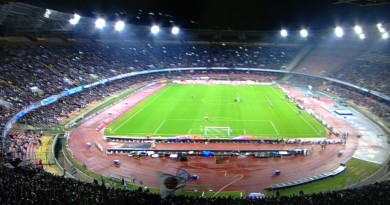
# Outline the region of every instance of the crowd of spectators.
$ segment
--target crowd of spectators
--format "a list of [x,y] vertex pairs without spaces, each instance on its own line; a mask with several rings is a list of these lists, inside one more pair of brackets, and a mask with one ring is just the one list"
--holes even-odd
[[31,130],[28,130],[24,131],[10,131],[8,134],[8,149],[6,153],[7,155],[22,159],[33,159],[34,149],[36,145],[40,144],[40,140],[41,134],[39,133],[35,133],[35,132]]
[[[151,69],[158,69],[184,67],[233,67],[279,69],[284,69],[300,51],[300,46],[291,46],[232,43],[227,44],[221,43],[197,42],[133,42],[129,43],[107,42],[87,42],[57,42],[3,43],[0,52],[2,56],[0,70],[0,99],[8,105],[0,105],[0,129],[4,126],[5,122],[22,108],[32,103],[76,86],[89,84],[102,79],[126,73]],[[336,71],[330,76],[349,82],[355,83],[362,86],[388,94],[389,90],[387,83],[389,61],[386,59],[389,47],[381,47],[356,58]],[[88,104],[90,100],[74,98],[77,103],[69,101],[63,106],[64,99],[56,106],[54,113],[44,113],[33,116],[48,125],[56,124],[55,120],[47,118],[47,114],[54,117],[65,116],[70,112],[62,110],[74,110]],[[83,94],[83,98],[91,98],[95,100],[111,93],[102,88],[95,89]]]
[[[289,46],[234,43],[184,42],[133,42],[129,43],[107,42],[87,42],[55,42],[3,43],[0,52],[1,57],[0,76],[0,130],[1,132],[6,122],[22,108],[52,95],[77,86],[89,84],[102,79],[134,71],[183,67],[232,67],[278,69],[285,69],[288,65],[300,51],[300,46]],[[63,98],[48,107],[35,110],[20,121],[23,123],[49,127],[58,124],[59,119],[67,118],[70,113],[77,111],[92,102],[135,84],[161,78],[167,78],[184,75],[189,75],[194,73],[176,72],[139,76],[120,80],[79,93],[71,97]],[[359,56],[333,73],[331,77],[333,77],[386,93],[389,92],[387,80],[389,75],[387,68],[390,64],[388,58],[389,48],[385,46],[378,48]],[[333,86],[329,91],[342,97],[352,99],[356,104],[368,107],[371,112],[389,122],[389,110],[388,105],[379,103],[376,99],[358,93],[352,90]],[[229,71],[243,76],[254,72]],[[297,80],[294,82],[301,84],[306,81]],[[211,71],[203,71],[202,75],[207,74]],[[294,76],[296,80],[299,76]]]
[[[298,46],[266,46],[247,44],[232,44],[190,43],[161,43],[145,42],[117,43],[89,42],[65,42],[61,43],[47,42],[12,43],[3,42],[0,51],[1,58],[0,63],[0,98],[4,103],[0,103],[0,128],[4,126],[8,119],[16,114],[22,108],[52,95],[77,86],[89,84],[102,79],[126,73],[145,70],[184,67],[244,67],[278,69],[285,68],[299,50]],[[79,106],[71,102],[66,105],[73,109]],[[106,91],[99,91],[100,95]],[[96,95],[96,89],[92,93]],[[5,102],[10,106],[4,106]]]
[[340,85],[324,80],[320,80],[305,76],[295,75],[289,79],[288,83],[290,83],[297,86],[306,87],[310,85],[318,90],[333,94],[336,98],[333,100],[340,101],[344,101],[348,102],[349,101],[354,104],[359,106],[364,109],[365,109],[376,116],[380,118],[387,123],[390,123],[390,103],[384,100],[369,94],[365,92],[361,91],[345,86]]
[[385,122],[390,123],[390,102],[381,102],[384,100],[381,100],[375,97],[367,95],[367,94],[359,92],[354,91],[347,87],[343,86],[337,86],[333,85],[333,86],[327,88],[327,91],[335,95],[340,97],[344,100],[346,101],[350,101],[354,104],[366,109],[371,113],[377,116],[385,121]]
[[[0,101],[0,128],[23,107],[70,88],[95,82],[102,79],[134,71],[183,67],[232,67],[278,69],[284,69],[300,50],[298,46],[266,46],[250,44],[184,43],[163,43],[143,42],[122,44],[97,42],[77,43],[69,42],[65,43],[3,43],[0,52]],[[8,159],[2,155],[0,169],[0,204],[127,204],[131,201],[135,204],[344,204],[348,203],[359,204],[386,204],[390,202],[390,185],[388,181],[354,189],[350,189],[334,192],[284,197],[268,197],[258,200],[231,198],[199,198],[187,196],[177,196],[162,200],[159,195],[141,189],[137,191],[121,190],[52,175],[39,168],[28,166],[10,168],[3,165]],[[45,127],[49,127],[58,124],[60,119],[67,117],[73,112],[116,92],[140,83],[166,78],[189,77],[197,72],[182,72],[158,73],[133,77],[119,80],[95,87],[69,97],[61,98],[58,102],[27,114],[20,122]],[[383,49],[357,58],[334,73],[333,77],[389,94],[387,82],[389,74],[387,68],[390,64],[385,59],[387,50]],[[347,99],[353,100],[355,104],[367,107],[374,114],[390,122],[389,105],[378,102],[379,100],[340,86],[330,86],[326,90]],[[15,157],[23,158],[30,144],[39,142],[39,134],[28,131],[24,133],[10,133],[6,152]],[[227,71],[238,78],[258,74],[275,78],[276,74],[248,71]],[[217,75],[226,71],[200,71],[202,75]],[[306,84],[303,80],[297,77],[297,83]],[[316,81],[316,86],[321,86],[321,82]]]
[[333,73],[329,76],[346,82],[352,83],[365,88],[376,91],[380,92],[389,96],[390,94],[389,77],[390,79],[390,46],[381,46],[383,47],[378,47],[371,50],[350,60],[339,68],[336,72]]
[[149,205],[153,204],[172,205],[228,205],[232,204],[236,205],[271,204],[311,204],[315,205],[344,204],[357,204],[361,205],[370,204],[390,204],[390,181],[378,182],[374,184],[363,186],[357,188],[311,194],[301,193],[289,196],[277,196],[267,197],[260,199],[251,199],[244,196],[243,198],[223,197],[217,197],[207,198],[179,195],[175,195],[162,199],[158,193],[151,193],[148,189],[140,188],[137,190],[128,190],[117,188],[107,187],[107,182],[97,183],[88,183],[69,178],[62,176],[57,176],[46,172],[40,167],[24,163],[20,163],[19,159],[8,159],[2,156],[0,164],[0,204],[9,205],[18,204],[29,205],[37,204],[41,205],[64,204],[86,204],[90,205],[109,204],[115,205],[126,204],[130,204]]

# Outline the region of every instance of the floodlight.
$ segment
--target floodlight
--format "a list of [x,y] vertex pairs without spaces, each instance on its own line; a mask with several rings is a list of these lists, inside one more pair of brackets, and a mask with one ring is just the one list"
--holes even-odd
[[45,14],[44,12],[44,17],[47,18],[49,18],[51,14],[52,13],[50,9],[46,9]]
[[300,32],[301,37],[306,38],[308,35],[308,31],[305,29],[301,29]]
[[72,19],[69,20],[69,23],[73,25],[76,25],[79,21],[81,18],[81,16],[77,14],[74,14]]
[[357,35],[358,35],[362,34],[363,30],[362,29],[359,25],[355,25],[357,26],[354,26],[354,30]]
[[388,32],[384,32],[384,34],[383,32],[381,36],[382,38],[383,39],[388,39],[389,37],[389,36]]
[[154,26],[151,27],[151,33],[156,34],[160,31],[160,30],[159,26],[154,25]]
[[171,33],[175,35],[177,35],[179,33],[180,29],[178,27],[174,26],[175,27],[172,27]]
[[104,19],[100,18],[95,21],[95,26],[100,29],[101,29],[105,26],[105,22],[106,23]]
[[126,24],[122,21],[117,21],[119,22],[116,22],[115,26],[115,30],[118,31],[122,31],[124,29],[125,25]]
[[359,39],[363,40],[363,39],[367,38],[366,37],[364,33],[360,33],[362,34],[359,34]]
[[288,33],[286,29],[282,29],[280,32],[280,35],[283,37],[287,37],[288,35]]
[[385,33],[386,31],[383,27],[381,23],[379,23],[375,26],[377,26],[377,30],[378,29],[380,33]]
[[344,34],[343,29],[340,27],[336,27],[335,30],[335,35],[338,37],[342,37]]

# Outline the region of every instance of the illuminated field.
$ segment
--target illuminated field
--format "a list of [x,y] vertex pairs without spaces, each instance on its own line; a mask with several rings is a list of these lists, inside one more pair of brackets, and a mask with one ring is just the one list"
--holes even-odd
[[[197,136],[201,136],[209,138],[231,138],[239,136],[251,136],[261,138],[321,138],[326,136],[325,128],[316,120],[305,112],[300,113],[298,108],[293,104],[287,100],[281,90],[272,86],[242,86],[220,85],[181,85],[173,84],[165,87],[136,106],[111,123],[105,130],[105,136],[145,136],[149,135],[153,136],[170,137],[186,135]],[[230,127],[230,133],[224,129],[207,129],[207,135],[205,132],[206,127]],[[205,116],[208,116],[208,120],[205,120]],[[236,101],[238,97],[240,102]]]

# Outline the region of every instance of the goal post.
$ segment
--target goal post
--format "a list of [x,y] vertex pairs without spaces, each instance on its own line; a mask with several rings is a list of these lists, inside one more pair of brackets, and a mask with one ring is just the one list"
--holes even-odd
[[206,126],[203,131],[204,137],[209,138],[229,137],[231,135],[232,131],[230,127],[226,126]]

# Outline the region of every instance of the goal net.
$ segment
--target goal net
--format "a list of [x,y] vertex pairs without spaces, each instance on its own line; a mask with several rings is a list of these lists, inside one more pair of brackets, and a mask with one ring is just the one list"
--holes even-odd
[[227,137],[231,135],[232,131],[230,127],[218,126],[219,127],[213,126],[206,126],[204,129],[204,136],[208,138],[220,138]]

